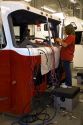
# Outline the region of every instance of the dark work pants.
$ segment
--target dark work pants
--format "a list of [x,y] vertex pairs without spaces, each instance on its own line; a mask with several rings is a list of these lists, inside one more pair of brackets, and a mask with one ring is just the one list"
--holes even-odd
[[70,63],[72,62],[68,61],[62,61],[63,68],[65,72],[66,82],[65,80],[65,85],[70,86],[72,85],[72,81],[71,70]]

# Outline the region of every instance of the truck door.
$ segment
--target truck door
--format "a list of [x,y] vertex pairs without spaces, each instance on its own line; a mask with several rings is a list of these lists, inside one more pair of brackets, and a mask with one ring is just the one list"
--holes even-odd
[[0,112],[4,112],[8,110],[9,110],[10,102],[10,90],[9,92],[10,88],[10,62],[9,57],[10,59],[9,55],[9,52],[6,48],[7,44],[6,39],[4,32],[4,28],[2,24],[1,15],[1,11],[0,13]]

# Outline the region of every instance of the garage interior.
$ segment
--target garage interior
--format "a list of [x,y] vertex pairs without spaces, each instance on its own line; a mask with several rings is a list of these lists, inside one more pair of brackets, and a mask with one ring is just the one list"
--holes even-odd
[[[82,54],[83,50],[82,51],[83,45],[83,33],[81,34],[81,38],[76,38],[81,40],[79,41],[81,42],[76,44],[76,50],[75,54],[78,54],[79,51],[79,58],[77,58],[73,61],[75,62],[71,62],[72,78],[72,85],[76,87],[80,88],[76,94],[80,96],[75,98],[77,99],[78,97],[78,102],[76,106],[75,105],[72,110],[73,101],[75,101],[76,104],[76,100],[74,98],[75,95],[72,96],[72,97],[68,97],[68,95],[65,95],[65,100],[64,97],[61,92],[60,99],[59,101],[59,96],[57,96],[57,86],[55,89],[54,86],[47,85],[47,87],[46,91],[42,94],[37,90],[36,91],[38,92],[36,96],[34,97],[33,98],[31,102],[31,109],[30,113],[23,113],[21,116],[17,115],[6,112],[1,112],[0,115],[0,125],[66,125],[64,124],[69,125],[83,125],[83,66],[82,68],[83,64]],[[30,0],[29,2],[21,0],[19,1],[21,2],[25,2],[26,5],[30,4],[29,5],[47,13],[51,14],[58,13],[62,13],[66,16],[75,17],[80,19],[83,20],[83,0]],[[12,13],[13,24],[16,23],[15,16]],[[71,109],[69,110],[64,109],[65,105],[69,108],[70,107]],[[68,102],[64,104],[66,98],[68,98]],[[10,27],[11,25],[11,18],[10,20]],[[61,105],[63,105],[62,107],[58,107]],[[3,0],[4,1],[10,1],[8,0]],[[80,46],[79,49],[77,46]],[[58,102],[57,106],[56,103],[56,102]],[[83,25],[82,23],[82,27],[83,29]],[[69,96],[71,95],[71,91],[70,94]],[[29,14],[28,14],[29,16],[31,15]],[[38,59],[37,59],[38,61],[40,60]],[[27,64],[30,65],[30,64],[31,63]],[[70,91],[70,90],[71,89],[67,90]],[[1,0],[0,2],[3,1]],[[16,1],[18,0],[14,0]],[[18,16],[17,14],[16,16]],[[18,24],[14,24],[16,25]],[[38,89],[37,87],[36,89]],[[48,8],[50,9],[47,9]],[[50,10],[52,11],[49,11]],[[20,16],[21,18],[21,15]],[[36,18],[36,15],[35,16]],[[18,22],[19,24],[19,21]],[[12,30],[11,31],[12,33]],[[20,102],[19,103],[20,105]]]

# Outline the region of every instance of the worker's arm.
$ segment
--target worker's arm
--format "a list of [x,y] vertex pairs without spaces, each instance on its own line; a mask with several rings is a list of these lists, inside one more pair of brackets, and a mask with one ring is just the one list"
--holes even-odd
[[65,41],[59,38],[56,38],[55,41],[56,42],[63,46],[63,47],[67,47],[68,45],[68,44],[64,42]]

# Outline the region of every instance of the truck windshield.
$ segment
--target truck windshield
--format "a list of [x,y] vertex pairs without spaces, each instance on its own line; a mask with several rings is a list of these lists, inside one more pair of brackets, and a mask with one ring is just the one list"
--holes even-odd
[[[10,14],[9,15],[8,17],[10,29],[12,38],[13,44],[15,47],[24,48],[26,48],[27,45],[31,45],[32,47],[47,46],[48,46],[48,43],[50,46],[51,39],[50,40],[49,38],[49,34],[48,30],[49,29],[45,30],[45,24],[49,24],[47,22],[47,18],[45,16],[37,14],[38,13],[34,13],[30,11],[24,10],[18,10],[16,11],[15,11]],[[54,35],[51,31],[50,29],[50,36],[52,39],[53,34],[55,37],[55,35],[57,33],[56,31],[57,30],[52,30],[54,31],[52,32],[56,32]],[[50,22],[50,26],[52,21],[54,23],[52,20],[49,20]],[[56,29],[56,22],[54,26],[55,28]]]

